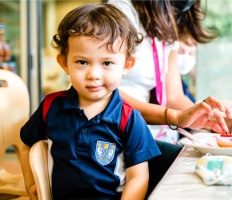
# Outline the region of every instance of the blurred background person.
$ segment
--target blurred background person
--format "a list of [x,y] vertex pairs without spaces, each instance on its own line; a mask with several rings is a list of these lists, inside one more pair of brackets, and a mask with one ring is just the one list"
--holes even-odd
[[0,69],[6,69],[10,70],[10,68],[8,64],[9,60],[10,62],[11,56],[10,45],[9,41],[6,41],[4,37],[5,33],[5,25],[2,23],[0,23]]

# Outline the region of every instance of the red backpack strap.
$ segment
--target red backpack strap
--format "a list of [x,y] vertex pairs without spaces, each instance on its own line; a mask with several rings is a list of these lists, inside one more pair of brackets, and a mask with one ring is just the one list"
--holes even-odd
[[46,119],[48,111],[52,102],[56,97],[61,96],[66,96],[67,92],[68,91],[58,91],[60,92],[56,92],[48,95],[44,98],[43,111],[43,120],[46,124]]
[[120,130],[122,134],[123,134],[128,121],[131,113],[133,109],[125,100],[123,100],[122,107],[122,114],[120,124]]

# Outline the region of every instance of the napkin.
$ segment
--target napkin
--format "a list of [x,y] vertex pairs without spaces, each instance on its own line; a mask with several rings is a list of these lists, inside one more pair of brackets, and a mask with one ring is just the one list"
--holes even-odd
[[221,185],[232,185],[232,157],[228,156],[216,155],[206,154],[206,155],[200,158],[197,162],[195,168],[196,173],[202,178],[204,184],[208,185],[212,185],[216,184]]

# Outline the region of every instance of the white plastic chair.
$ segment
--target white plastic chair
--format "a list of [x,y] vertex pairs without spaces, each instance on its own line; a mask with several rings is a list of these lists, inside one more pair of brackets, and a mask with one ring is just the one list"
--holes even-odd
[[25,188],[24,183],[22,172],[18,174],[14,174],[10,173],[4,168],[3,161],[4,156],[7,149],[11,146],[13,146],[16,152],[19,163],[20,163],[20,158],[22,146],[22,142],[20,138],[20,129],[29,118],[29,111],[30,107],[28,90],[24,82],[19,76],[12,72],[6,70],[0,69],[0,197],[4,194],[22,196],[26,196],[28,195]]
[[49,178],[48,167],[48,145],[46,141],[40,141],[36,143],[31,147],[29,155],[29,159],[31,168],[34,178],[37,190],[37,192],[38,200],[50,200],[52,199],[51,195],[51,191]]

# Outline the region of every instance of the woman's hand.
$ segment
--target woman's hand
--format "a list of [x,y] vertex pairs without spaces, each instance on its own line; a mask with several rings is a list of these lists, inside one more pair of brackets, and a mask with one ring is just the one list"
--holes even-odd
[[221,114],[227,118],[232,119],[232,102],[225,100],[220,101],[216,99],[213,97],[209,97],[203,101],[205,102],[211,106],[213,109],[214,107],[214,111],[217,110],[222,112]]
[[206,128],[214,130],[215,132],[222,133],[220,134],[229,132],[229,130],[225,121],[224,118],[226,118],[226,121],[230,122],[232,128],[232,122],[231,107],[229,103],[227,103],[218,100],[213,97],[208,97],[208,98],[192,107],[184,111],[178,111],[178,125],[181,127],[188,127],[193,129],[195,128],[199,129],[200,128]]

